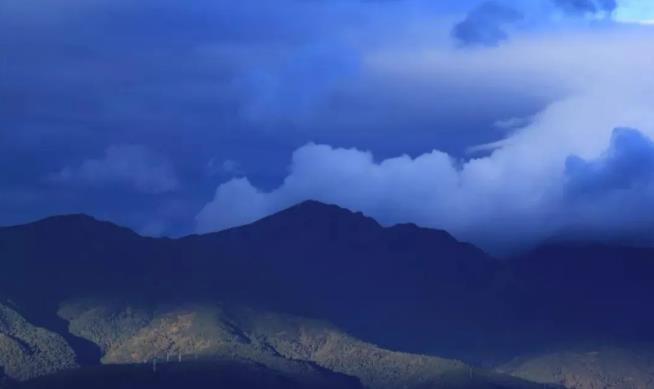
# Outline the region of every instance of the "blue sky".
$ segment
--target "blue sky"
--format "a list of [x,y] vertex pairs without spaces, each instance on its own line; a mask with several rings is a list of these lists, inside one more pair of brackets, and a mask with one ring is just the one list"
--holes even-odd
[[[310,197],[363,211],[387,224],[408,221],[449,231],[492,250],[530,244],[565,231],[593,231],[596,236],[641,239],[654,222],[645,216],[630,219],[620,207],[627,198],[638,215],[649,210],[649,176],[634,172],[627,186],[609,185],[616,180],[581,176],[600,173],[601,168],[570,168],[622,164],[605,170],[635,169],[627,157],[611,158],[612,153],[628,153],[615,142],[625,136],[615,128],[631,128],[647,142],[654,129],[648,104],[654,84],[650,78],[652,28],[638,23],[654,19],[651,2],[598,0],[477,1],[375,0],[260,0],[241,3],[221,0],[192,2],[156,1],[4,0],[0,5],[0,49],[5,54],[0,69],[0,224],[10,225],[57,213],[85,212],[129,226],[146,235],[176,235],[214,230],[245,223]],[[576,181],[601,187],[585,192]]]
[[619,7],[616,12],[615,16],[617,20],[636,22],[650,22],[654,21],[654,2],[643,0],[623,0],[619,3]]

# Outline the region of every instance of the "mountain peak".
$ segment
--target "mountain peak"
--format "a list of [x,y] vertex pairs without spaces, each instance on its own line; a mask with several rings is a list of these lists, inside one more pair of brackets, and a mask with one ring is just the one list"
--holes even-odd
[[39,220],[33,223],[91,223],[102,222],[90,215],[82,213],[74,213],[70,214],[57,215],[44,218]]
[[341,212],[354,213],[349,210],[343,207],[334,204],[321,202],[313,199],[309,199],[298,203],[286,209],[299,209],[307,211],[318,211],[318,212],[330,210],[334,212]]
[[[322,224],[326,225],[335,223],[343,225],[360,225],[370,227],[374,230],[378,230],[383,227],[373,218],[368,216],[361,212],[353,211],[337,205],[324,203],[314,200],[307,200],[270,216],[265,219],[292,219],[305,222],[309,225],[315,225]],[[414,239],[432,240],[434,242],[438,242],[461,243],[447,231],[443,230],[428,228],[419,226],[413,223],[401,223],[382,228],[388,233],[398,237],[408,237]]]
[[48,216],[37,220],[19,224],[3,226],[3,228],[18,228],[37,225],[58,226],[56,225],[67,226],[81,224],[101,223],[99,220],[87,214],[79,213],[74,213],[72,214],[67,214]]
[[316,214],[320,213],[325,214],[339,214],[351,216],[363,216],[363,212],[356,212],[349,209],[334,204],[326,203],[321,202],[316,200],[306,200],[286,209],[288,211],[294,210],[297,211],[306,212],[309,214]]
[[369,224],[379,228],[379,224],[374,219],[365,215],[361,212],[355,212],[337,205],[329,204],[314,200],[306,200],[262,219],[262,222],[278,221],[307,223],[312,224],[319,224],[331,222],[352,223],[356,222]]
[[87,214],[79,213],[74,214],[67,214],[51,216],[32,222],[13,226],[5,227],[6,230],[19,230],[30,231],[33,233],[53,235],[74,235],[82,232],[87,233],[92,233],[93,236],[101,236],[105,233],[115,237],[117,233],[122,236],[134,236],[138,234],[128,228],[120,226],[112,222],[98,219]]

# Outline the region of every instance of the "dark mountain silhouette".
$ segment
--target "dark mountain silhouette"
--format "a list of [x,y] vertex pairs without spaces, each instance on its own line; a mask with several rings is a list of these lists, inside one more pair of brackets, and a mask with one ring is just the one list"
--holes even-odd
[[65,323],[55,315],[61,300],[83,296],[108,296],[148,304],[191,301],[225,301],[327,320],[358,337],[394,349],[456,357],[474,361],[503,359],[544,344],[589,338],[638,341],[653,338],[654,319],[648,304],[654,290],[654,250],[590,245],[550,245],[509,260],[495,259],[472,245],[457,241],[449,233],[408,224],[384,227],[372,219],[339,207],[308,201],[246,226],[205,235],[195,235],[177,239],[144,238],[124,228],[81,215],[54,217],[26,225],[0,228],[0,293],[17,301],[24,308],[23,315],[35,324],[65,332]]
[[[473,246],[458,242],[446,232],[405,225],[384,228],[372,219],[338,207],[314,202],[305,202],[248,226],[233,229],[214,234],[186,238],[179,242],[190,258],[205,258],[203,263],[194,263],[197,269],[215,269],[214,273],[223,272],[226,266],[230,271],[221,283],[226,287],[223,293],[238,293],[230,297],[249,303],[263,304],[267,307],[311,316],[326,317],[358,334],[392,347],[408,346],[407,333],[437,332],[436,323],[443,320],[445,311],[460,331],[467,324],[478,325],[478,318],[488,314],[483,308],[484,292],[492,283],[501,264]],[[410,346],[413,351],[426,344],[423,339]],[[204,274],[215,281],[216,274]],[[219,264],[215,263],[217,257],[225,260]],[[187,278],[197,281],[202,275]],[[211,279],[200,284],[212,284]],[[388,328],[400,329],[389,333]]]
[[[355,333],[385,345],[423,352],[430,344],[412,334],[440,333],[440,328],[466,333],[475,328],[480,335],[479,322],[491,322],[483,318],[494,313],[487,308],[485,291],[493,284],[502,264],[471,245],[459,242],[445,232],[406,225],[384,228],[372,219],[336,206],[309,201],[288,209],[250,225],[201,236],[191,236],[176,240],[144,238],[126,229],[82,215],[55,217],[25,225],[0,229],[0,255],[4,260],[0,291],[30,308],[26,314],[38,323],[50,324],[58,303],[67,298],[88,295],[124,296],[146,301],[162,301],[196,299],[231,301],[293,313],[329,319]],[[457,345],[452,336],[435,337],[430,335],[433,343]]]
[[565,342],[571,338],[576,339],[617,340],[633,342],[654,341],[654,312],[651,308],[651,300],[654,295],[654,249],[584,243],[571,244],[547,245],[514,259],[509,263],[518,293],[514,294],[514,303],[520,307],[519,318],[526,328],[537,329],[540,337],[544,332],[549,335],[545,339],[550,342],[554,340]]

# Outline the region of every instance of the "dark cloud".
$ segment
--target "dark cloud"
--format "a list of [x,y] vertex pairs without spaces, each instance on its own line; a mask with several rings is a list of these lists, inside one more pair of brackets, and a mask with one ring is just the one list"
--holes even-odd
[[[319,197],[366,210],[386,221],[414,221],[438,227],[464,228],[438,219],[450,214],[438,206],[458,199],[456,180],[433,184],[442,201],[426,211],[421,201],[432,201],[432,163],[449,177],[457,177],[448,161],[463,166],[470,157],[463,154],[469,146],[494,142],[526,124],[506,122],[511,129],[495,129],[497,120],[533,115],[562,93],[567,72],[577,75],[586,67],[560,66],[552,77],[549,71],[559,54],[551,45],[507,49],[500,59],[493,50],[453,50],[449,28],[452,18],[479,4],[451,33],[464,45],[496,45],[506,38],[508,29],[523,17],[518,11],[499,2],[406,0],[385,1],[259,0],[247,3],[228,0],[198,0],[190,4],[171,0],[95,0],[0,0],[0,52],[12,54],[0,60],[0,201],[0,224],[13,224],[55,213],[86,212],[151,233],[188,233],[194,226],[194,217],[211,199],[219,185],[234,177],[242,178],[215,195],[221,201],[239,201],[241,189],[263,202],[248,202],[242,215],[257,216],[306,197]],[[289,164],[298,167],[296,186],[272,203],[265,194],[285,183]],[[314,178],[323,175],[345,183],[313,190],[311,185],[330,182]],[[470,181],[484,182],[484,174],[499,174],[506,168],[491,166]],[[340,198],[343,186],[361,189],[350,198]],[[217,214],[230,213],[218,202],[208,210]],[[359,166],[355,182],[348,181],[350,167]],[[356,150],[370,150],[370,159],[358,159]],[[465,193],[472,197],[485,192],[476,187]],[[310,141],[331,146],[301,148]],[[560,57],[571,58],[580,51],[577,47]],[[318,169],[331,165],[340,169],[335,173]],[[207,219],[207,228],[226,225]],[[505,202],[517,204],[522,196],[516,195]],[[550,13],[554,7],[548,0],[542,0]],[[351,166],[343,165],[342,158],[352,158]],[[636,58],[616,53],[615,58]],[[501,219],[508,212],[490,215]],[[523,57],[547,53],[537,59]],[[380,176],[365,175],[378,169]],[[139,145],[136,150],[119,145]],[[243,222],[236,213],[232,222]],[[295,165],[292,155],[302,156]]]
[[[483,131],[500,118],[534,112],[544,101],[510,96],[462,120],[469,104],[480,105],[489,86],[476,86],[457,93],[449,77],[438,78],[438,85],[377,74],[371,76],[362,72],[367,53],[396,40],[415,23],[414,7],[419,7],[430,25],[440,12],[459,12],[473,0],[452,4],[411,1],[343,1],[261,0],[243,3],[225,0],[197,0],[193,5],[169,0],[62,1],[0,0],[0,52],[12,53],[0,62],[0,171],[0,191],[11,198],[0,205],[0,224],[12,224],[53,213],[89,212],[139,228],[171,198],[185,204],[189,221],[221,181],[244,171],[258,187],[271,188],[281,182],[292,150],[310,141],[371,148],[383,156],[406,152],[414,155],[435,147],[450,151],[463,150],[470,144],[491,142],[498,134]],[[137,197],[145,194],[136,177],[117,178],[117,160],[104,155],[110,147],[136,143],[171,163],[180,185],[162,199]],[[238,161],[238,169],[208,175],[207,166],[212,159],[218,167],[222,161]],[[160,192],[172,186],[164,179],[144,192]],[[57,186],[44,178],[60,172]],[[398,136],[409,128],[412,136]]]
[[608,150],[603,155],[596,159],[588,161],[576,156],[569,157],[566,162],[566,175],[568,180],[567,187],[571,194],[576,196],[595,195],[605,195],[613,191],[638,190],[654,184],[654,142],[636,129],[620,128],[614,130]]
[[505,26],[518,22],[524,17],[520,11],[495,1],[487,1],[482,3],[469,12],[465,19],[459,23],[455,25],[452,31],[452,36],[461,44],[465,46],[495,46],[509,37],[505,30]]
[[599,12],[613,12],[617,7],[617,0],[553,0],[554,4],[555,4],[562,9],[567,12],[579,14],[595,14]]
[[635,129],[622,128],[614,130],[609,147],[603,154],[596,158],[588,160],[575,156],[569,157],[566,164],[566,175],[564,205],[558,207],[564,216],[560,233],[570,239],[579,238],[588,240],[609,241],[640,245],[650,245],[654,243],[651,233],[654,223],[654,143],[651,139]]
[[360,53],[346,47],[339,47],[335,44],[303,46],[288,56],[281,64],[254,69],[238,81],[239,89],[245,92],[243,103],[240,111],[244,119],[260,125],[285,123],[298,124],[312,120],[312,115],[329,105],[329,96],[333,96],[338,90],[360,78]]

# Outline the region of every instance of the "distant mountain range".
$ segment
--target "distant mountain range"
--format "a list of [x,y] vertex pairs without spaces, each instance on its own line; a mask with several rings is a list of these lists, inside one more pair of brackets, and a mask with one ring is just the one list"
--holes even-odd
[[[535,377],[520,375],[529,355],[536,358],[555,349],[564,352],[572,345],[647,344],[654,341],[654,314],[650,304],[654,293],[654,249],[584,244],[547,245],[511,259],[496,259],[470,244],[460,242],[444,231],[423,228],[409,224],[384,227],[372,219],[336,206],[307,201],[244,227],[175,239],[142,237],[127,229],[83,215],[56,216],[26,225],[0,228],[0,297],[5,298],[0,323],[0,364],[10,379],[22,379],[7,362],[9,355],[27,354],[38,368],[39,375],[79,365],[94,366],[102,362],[134,364],[142,361],[116,355],[134,355],[148,348],[129,337],[143,330],[152,345],[171,332],[161,330],[161,321],[192,303],[204,308],[211,332],[227,325],[250,342],[268,330],[263,326],[252,327],[216,308],[225,305],[313,319],[336,326],[324,336],[345,339],[356,351],[358,363],[383,366],[378,358],[391,361],[389,366],[413,366],[423,359],[418,355],[394,359],[385,348],[412,353],[438,355],[488,367],[504,365],[505,371],[531,380]],[[287,355],[279,352],[280,345],[272,341],[265,344],[279,360],[305,361],[328,371],[358,378],[365,387],[383,387],[373,378],[389,368],[364,373],[340,367],[357,365],[343,356],[328,363],[295,350]],[[72,350],[73,360],[56,359],[53,369],[45,368],[48,352],[25,352],[39,349],[7,329],[18,324],[48,331],[47,349],[61,342]],[[435,376],[400,368],[401,383],[411,382],[412,387],[439,387]],[[202,333],[201,339],[228,339],[224,328],[215,337]],[[561,378],[536,376],[542,382],[560,383]],[[480,370],[487,384],[492,381],[489,370]],[[92,302],[80,313],[79,299]],[[225,355],[211,351],[208,356],[225,360]],[[291,339],[305,339],[306,333],[295,333]],[[146,359],[161,358],[162,353],[146,355]],[[465,378],[466,364],[458,370]],[[180,340],[169,343],[179,348]],[[563,359],[549,358],[549,364]]]

